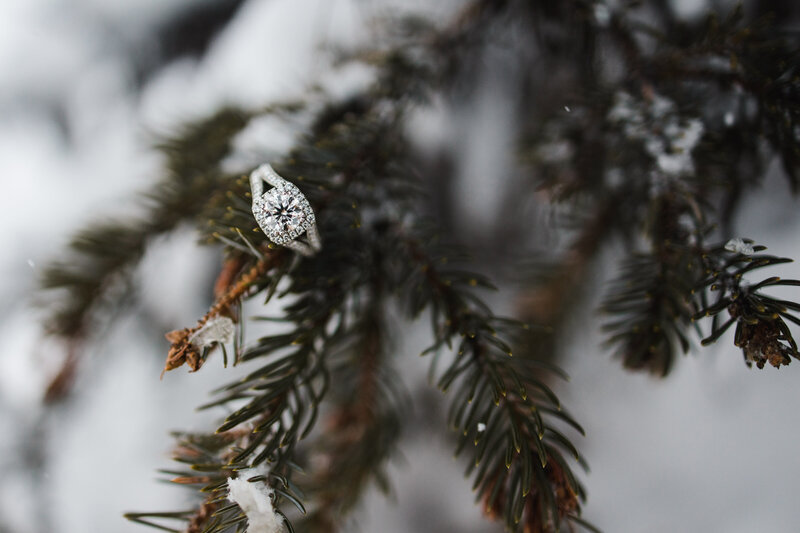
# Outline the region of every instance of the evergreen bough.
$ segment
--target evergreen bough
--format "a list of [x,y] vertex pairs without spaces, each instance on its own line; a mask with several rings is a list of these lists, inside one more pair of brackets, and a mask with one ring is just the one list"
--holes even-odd
[[[52,333],[68,340],[73,356],[48,393],[52,401],[66,394],[79,345],[113,305],[150,241],[188,221],[196,225],[203,243],[221,248],[224,258],[211,308],[196,324],[166,335],[171,344],[164,369],[200,369],[217,346],[193,346],[192,333],[221,316],[234,320],[237,331],[231,347],[218,343],[226,364],[248,365],[245,377],[219,389],[206,407],[227,406],[232,413],[208,434],[176,433],[175,458],[182,466],[165,473],[197,493],[196,507],[180,512],[130,513],[127,518],[168,531],[211,532],[246,531],[247,515],[228,499],[228,479],[255,468],[264,473],[248,479],[271,487],[276,511],[293,531],[336,531],[371,482],[388,489],[387,465],[407,417],[408,396],[395,378],[403,357],[389,340],[407,321],[422,318],[430,322],[432,372],[450,404],[448,420],[484,514],[502,521],[508,531],[555,532],[571,525],[594,530],[580,515],[585,493],[573,466],[586,466],[572,439],[582,428],[563,408],[551,386],[561,372],[553,363],[564,318],[574,308],[600,250],[616,239],[629,251],[602,304],[609,343],[626,367],[666,376],[680,351],[690,350],[693,329],[704,346],[719,339],[731,328],[748,364],[782,366],[800,357],[791,328],[798,324],[799,304],[762,293],[765,288],[800,285],[800,281],[770,277],[754,281],[755,270],[788,261],[729,233],[731,217],[764,175],[767,160],[779,157],[790,189],[796,192],[800,167],[800,53],[796,35],[779,33],[769,20],[748,20],[741,9],[692,25],[673,18],[662,2],[644,2],[661,15],[652,25],[641,21],[636,1],[615,9],[592,0],[536,1],[472,0],[444,27],[411,17],[393,19],[389,44],[343,54],[342,60],[368,62],[375,70],[374,83],[345,100],[327,99],[322,105],[301,100],[254,109],[226,108],[187,126],[157,146],[167,158],[163,181],[144,197],[149,213],[141,219],[94,226],[74,237],[69,258],[46,269],[43,287],[64,290],[46,323]],[[499,317],[480,295],[493,286],[440,223],[430,210],[431,178],[409,138],[408,115],[425,109],[433,97],[457,95],[477,79],[481,57],[514,30],[519,40],[510,45],[521,73],[520,203],[534,195],[559,209],[556,228],[571,237],[531,270],[521,252],[509,261],[531,274],[518,292],[517,319]],[[238,135],[249,123],[267,115],[312,117],[293,148],[271,164],[300,188],[315,209],[324,249],[308,259],[271,244],[255,225],[246,175],[252,169],[222,170]],[[251,299],[283,301],[281,317],[245,316],[241,303]],[[283,322],[281,334],[246,339],[243,325],[251,319]],[[538,230],[525,218],[505,229],[523,228],[535,235]]]

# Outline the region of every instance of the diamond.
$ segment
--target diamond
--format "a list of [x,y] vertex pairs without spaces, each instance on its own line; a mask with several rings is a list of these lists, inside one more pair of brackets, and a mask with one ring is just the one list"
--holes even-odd
[[[307,199],[295,185],[285,180],[276,173],[269,164],[263,164],[254,170],[250,176],[251,193],[253,198],[252,211],[259,227],[273,243],[290,248],[305,256],[310,256],[319,251],[321,245],[313,211]],[[263,193],[265,181],[274,188]],[[305,241],[298,239],[304,232],[307,236]]]
[[286,184],[271,189],[265,193],[253,203],[253,213],[258,224],[270,240],[277,244],[284,244],[295,239],[314,224],[314,217],[308,202],[298,188],[290,184]]
[[306,212],[307,202],[299,192],[287,187],[276,187],[268,191],[254,204],[253,209],[256,220],[271,240],[279,244],[295,238],[307,228],[308,216]]

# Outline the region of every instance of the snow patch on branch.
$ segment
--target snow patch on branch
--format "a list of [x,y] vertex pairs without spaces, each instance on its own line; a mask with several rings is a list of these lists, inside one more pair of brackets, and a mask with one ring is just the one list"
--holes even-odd
[[655,94],[648,100],[638,100],[626,92],[622,91],[616,94],[615,102],[607,116],[609,122],[621,124],[623,133],[628,139],[642,142],[646,151],[655,161],[657,170],[666,177],[676,177],[693,174],[695,170],[692,156],[692,152],[702,138],[705,128],[703,122],[696,118],[686,120],[678,113],[676,104],[668,98]]
[[198,330],[190,336],[189,342],[198,349],[210,346],[215,343],[228,343],[233,340],[234,328],[234,323],[231,318],[223,316],[217,316],[210,319]]
[[741,238],[733,238],[728,241],[724,246],[725,250],[745,255],[753,255],[755,251],[752,243],[747,242]]
[[246,515],[248,520],[248,533],[281,533],[283,529],[284,518],[276,513],[272,505],[274,491],[263,482],[249,482],[248,479],[264,474],[255,469],[247,469],[239,472],[237,478],[228,478],[228,500],[238,505]]

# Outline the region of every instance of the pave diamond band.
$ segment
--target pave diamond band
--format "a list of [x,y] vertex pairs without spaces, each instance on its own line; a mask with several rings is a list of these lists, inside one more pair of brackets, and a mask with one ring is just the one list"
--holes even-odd
[[[285,246],[305,256],[310,256],[321,250],[321,243],[315,220],[315,215],[307,199],[297,187],[277,174],[269,164],[263,164],[250,173],[250,181],[252,197],[252,210],[259,227],[274,244]],[[264,192],[264,181],[273,187]],[[305,233],[305,240],[299,239]]]

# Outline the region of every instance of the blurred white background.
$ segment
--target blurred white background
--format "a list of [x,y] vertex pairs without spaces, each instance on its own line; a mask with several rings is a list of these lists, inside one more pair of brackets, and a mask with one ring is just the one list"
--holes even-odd
[[[177,371],[158,379],[167,345],[158,333],[191,324],[206,307],[216,264],[215,250],[197,248],[188,228],[154,244],[137,276],[143,287],[135,305],[150,324],[123,314],[85,356],[73,398],[48,412],[41,407],[42,392],[63,354],[59,345],[42,337],[39,314],[30,304],[39,266],[58,257],[70,233],[101,217],[137,212],[130,195],[158,181],[160,160],[151,147],[155,134],[168,133],[186,119],[202,116],[225,102],[258,105],[297,95],[317,80],[344,95],[364,74],[332,72],[324,46],[370,39],[370,21],[389,2],[346,0],[247,0],[200,58],[183,56],[161,63],[151,44],[158,29],[191,0],[3,0],[0,4],[0,212],[4,227],[0,238],[0,532],[149,531],[125,521],[121,513],[131,510],[173,510],[185,507],[187,493],[157,481],[156,469],[169,467],[170,429],[207,429],[216,413],[194,413],[211,388],[232,376],[215,359],[195,375]],[[799,440],[800,363],[782,369],[748,370],[730,340],[680,359],[674,372],[664,381],[626,372],[601,348],[596,326],[591,334],[574,340],[564,366],[573,379],[558,389],[564,404],[588,431],[577,443],[593,469],[584,478],[590,496],[583,515],[607,532],[800,532],[800,455],[794,451]],[[393,501],[371,494],[357,515],[353,530],[393,533],[502,530],[482,519],[441,423],[440,438],[431,438],[435,427],[409,433],[401,448],[405,459],[394,464],[395,494]],[[800,258],[799,216],[776,171],[748,204],[736,227],[778,255]],[[398,350],[409,389],[424,391],[426,362],[416,356],[425,340],[412,338]],[[442,117],[417,121],[420,135],[442,144],[459,135],[458,128]],[[481,146],[479,168],[493,168],[507,157],[501,140],[463,139],[459,140]],[[501,130],[509,118],[502,107],[490,104],[457,123],[494,121]],[[396,1],[395,5],[446,14],[457,1],[436,4]],[[274,134],[263,137],[261,150],[278,151],[289,146],[290,137]],[[705,3],[682,0],[676,4],[690,17],[702,11]],[[800,268],[795,264],[782,266],[780,276],[800,278]],[[496,207],[489,201],[468,209],[483,214]]]

